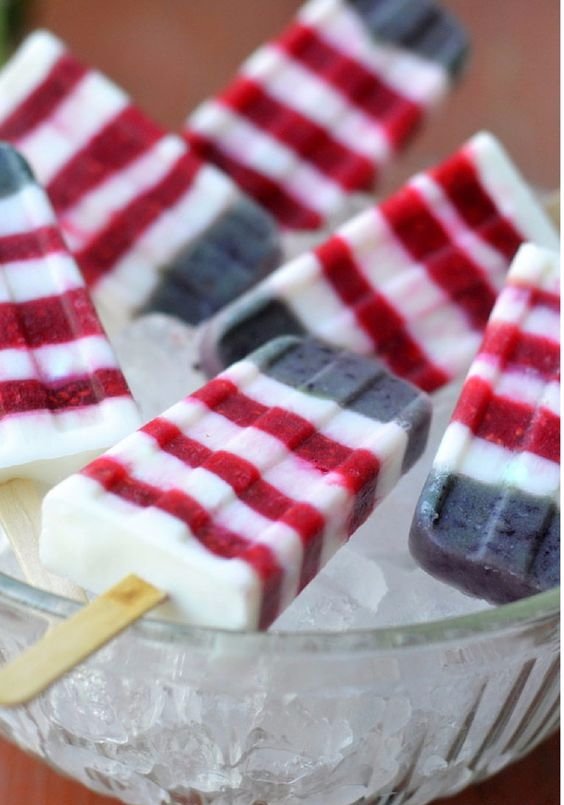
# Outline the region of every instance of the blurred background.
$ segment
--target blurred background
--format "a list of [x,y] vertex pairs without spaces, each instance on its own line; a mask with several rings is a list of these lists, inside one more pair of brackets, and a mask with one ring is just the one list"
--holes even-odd
[[[140,106],[168,127],[178,129],[185,116],[202,100],[224,86],[238,65],[258,44],[279,32],[300,4],[300,0],[28,0],[27,27],[45,26],[61,36],[79,57],[104,71],[130,93]],[[559,166],[559,0],[446,0],[446,4],[465,25],[472,40],[472,58],[458,91],[440,109],[411,149],[389,172],[383,190],[391,189],[418,169],[447,155],[480,128],[489,129],[501,139],[528,178],[537,185],[549,189],[558,185]],[[16,6],[16,0],[3,0]]]
[[[299,6],[301,0],[27,0],[0,0],[0,44],[6,32],[6,10],[10,13],[9,25],[18,24],[20,32],[44,26],[60,36],[81,59],[100,69],[130,93],[138,104],[163,124],[175,130],[196,104],[223,86],[245,56],[266,39],[278,33]],[[414,172],[445,156],[478,129],[489,129],[502,140],[529,180],[540,188],[549,190],[559,185],[559,51],[560,33],[559,0],[444,0],[471,33],[472,57],[459,89],[437,113],[411,147],[389,171],[381,188],[386,193]],[[443,805],[500,805],[519,802],[528,805],[556,805],[558,801],[558,741],[555,737],[501,776],[472,789]],[[102,805],[108,801],[60,778],[7,745],[0,743],[0,803],[19,805]]]

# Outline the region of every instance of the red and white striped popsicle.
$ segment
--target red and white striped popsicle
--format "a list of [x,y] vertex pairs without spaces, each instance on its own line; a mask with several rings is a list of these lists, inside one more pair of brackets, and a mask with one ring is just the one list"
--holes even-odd
[[390,198],[350,220],[320,246],[281,267],[246,294],[227,307],[206,325],[201,344],[202,368],[211,375],[276,335],[309,333],[362,354],[376,354],[392,371],[431,392],[466,369],[480,342],[488,317],[511,261],[522,242],[529,240],[550,248],[558,248],[558,236],[549,219],[499,143],[488,133],[477,134],[444,163],[417,175]]
[[14,546],[22,568],[32,582],[53,588],[37,563],[34,527],[38,496],[33,482],[54,483],[78,468],[138,426],[139,414],[96,313],[78,268],[67,250],[57,226],[52,208],[22,157],[7,144],[0,145],[0,518]]
[[203,164],[179,136],[170,135],[135,106],[126,93],[97,71],[79,62],[56,37],[43,30],[30,35],[0,73],[0,138],[14,144],[29,161],[37,177],[45,187],[59,219],[62,232],[79,265],[99,309],[109,323],[119,325],[141,309],[155,309],[173,313],[191,323],[197,323],[257,281],[279,263],[279,240],[277,224],[227,177],[212,166]]
[[186,120],[185,136],[196,152],[218,165],[289,229],[317,229],[342,208],[351,192],[373,189],[381,169],[403,148],[428,112],[446,95],[466,58],[467,38],[456,20],[433,0],[312,0],[304,5],[286,31],[256,51],[241,67],[232,83],[214,98],[203,103]]
[[136,427],[139,421],[138,411],[91,301],[80,272],[65,246],[50,205],[21,156],[6,144],[0,144],[0,481],[23,475],[53,484]]
[[493,310],[483,340],[469,372],[416,509],[411,534],[411,549],[424,568],[451,584],[495,602],[505,602],[557,586],[560,578],[560,268],[558,253],[527,244],[520,249]]
[[99,593],[132,572],[169,594],[168,614],[195,624],[237,629],[266,628],[308,582],[420,456],[426,442],[431,406],[423,392],[389,374],[379,362],[306,339],[287,337],[271,342],[162,414],[48,493],[44,503],[41,554],[46,566]]

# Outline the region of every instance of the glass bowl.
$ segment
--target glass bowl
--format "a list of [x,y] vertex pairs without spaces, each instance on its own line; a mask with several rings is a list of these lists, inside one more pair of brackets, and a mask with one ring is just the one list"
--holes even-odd
[[[530,750],[558,727],[559,590],[553,590],[525,600],[464,617],[404,627],[334,633],[232,633],[147,620],[130,629],[32,703],[16,709],[0,709],[0,732],[92,789],[135,805],[173,804],[274,805],[305,802],[309,805],[349,805],[362,803],[423,805],[495,772]],[[75,610],[76,605],[1,574],[0,579],[0,653],[5,662],[35,641],[47,628]]]

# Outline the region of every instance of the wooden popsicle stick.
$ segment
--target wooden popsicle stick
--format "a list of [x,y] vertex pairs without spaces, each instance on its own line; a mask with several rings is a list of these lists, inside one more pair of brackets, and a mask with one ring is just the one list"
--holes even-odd
[[167,594],[136,576],[132,575],[125,578],[67,620],[49,629],[41,639],[14,660],[0,669],[0,706],[12,707],[22,704],[39,695],[62,676],[104,645],[147,612],[166,599]]
[[40,514],[41,514],[42,492],[38,484],[26,479],[16,479],[0,485],[0,523],[7,536],[19,566],[26,580],[35,587],[84,603],[89,600],[83,590],[68,580],[48,572],[41,563],[39,557]]

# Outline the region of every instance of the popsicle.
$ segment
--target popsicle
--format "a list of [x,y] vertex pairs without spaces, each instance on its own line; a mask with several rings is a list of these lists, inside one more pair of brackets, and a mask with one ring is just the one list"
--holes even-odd
[[466,34],[453,16],[432,0],[312,0],[304,5],[286,30],[252,54],[240,68],[232,82],[215,97],[204,102],[187,118],[184,135],[194,150],[205,159],[215,163],[290,230],[318,229],[343,208],[353,191],[372,191],[382,170],[408,142],[425,117],[450,90],[465,61],[468,45]]
[[505,602],[548,589],[559,584],[560,375],[559,254],[527,243],[520,249],[511,268],[506,285],[494,307],[479,352],[473,362],[417,506],[410,537],[411,550],[422,566],[443,580],[467,592],[495,602]]
[[299,592],[416,460],[425,446],[431,407],[424,393],[389,374],[379,362],[327,346],[314,340],[287,337],[275,340],[233,366],[50,491],[44,500],[41,557],[47,567],[98,593],[132,572],[170,595],[163,614],[196,624],[233,629],[265,629]]
[[23,158],[8,145],[0,142],[0,518],[30,582],[53,589],[37,560],[37,516],[41,498],[35,483],[54,484],[139,426],[139,413],[92,304],[78,268],[65,247],[52,208]]
[[364,355],[376,354],[392,371],[430,392],[466,370],[478,347],[494,300],[502,286],[511,260],[522,242],[529,240],[550,248],[558,248],[558,236],[551,222],[505,152],[492,135],[480,132],[444,163],[412,178],[404,187],[382,203],[357,215],[317,248],[290,261],[222,311],[205,326],[200,346],[202,367],[210,376],[278,334],[309,334]]
[[279,264],[279,232],[274,220],[215,167],[203,164],[179,136],[168,134],[133,104],[129,96],[99,72],[82,65],[57,38],[44,30],[31,34],[0,73],[0,138],[13,143],[28,159],[39,181],[45,186],[58,217],[65,240],[77,260],[103,320],[113,331],[141,310],[158,310],[171,313],[193,324],[202,320],[247,288]]

